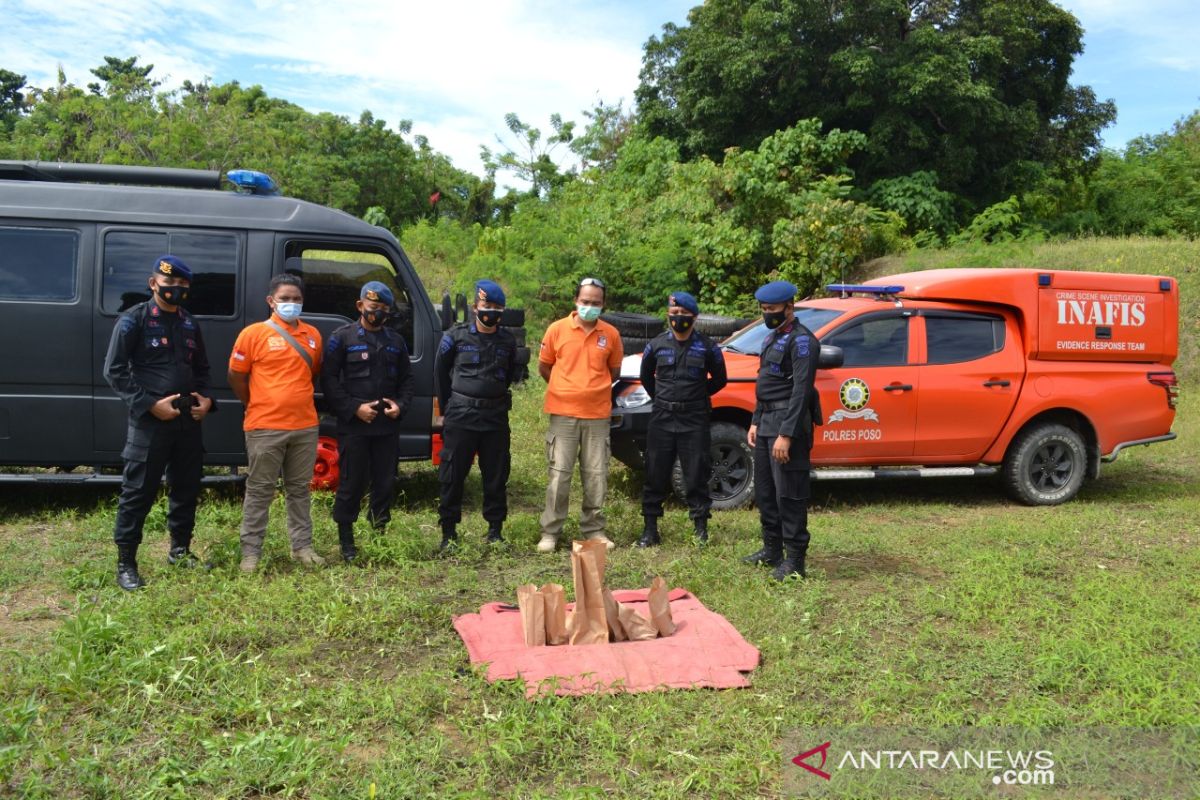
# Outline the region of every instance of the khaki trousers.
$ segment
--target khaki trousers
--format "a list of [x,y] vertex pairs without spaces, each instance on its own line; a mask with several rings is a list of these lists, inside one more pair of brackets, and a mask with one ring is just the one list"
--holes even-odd
[[548,483],[545,509],[540,518],[541,532],[545,535],[557,537],[561,534],[568,513],[571,479],[575,464],[578,459],[583,493],[580,533],[584,537],[605,531],[603,507],[606,495],[610,452],[610,419],[583,419],[551,414],[549,429],[546,436],[546,450],[548,465]]
[[286,497],[287,525],[292,550],[296,551],[312,545],[310,486],[317,451],[318,427],[296,430],[252,430],[245,433],[249,465],[245,489],[241,542],[243,555],[261,555],[271,506],[281,473]]

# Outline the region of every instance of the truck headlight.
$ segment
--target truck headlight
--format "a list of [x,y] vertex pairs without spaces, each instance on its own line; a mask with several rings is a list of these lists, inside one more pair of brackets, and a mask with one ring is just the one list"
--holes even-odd
[[637,408],[650,403],[652,399],[641,384],[633,384],[620,392],[614,401],[618,407],[628,409]]

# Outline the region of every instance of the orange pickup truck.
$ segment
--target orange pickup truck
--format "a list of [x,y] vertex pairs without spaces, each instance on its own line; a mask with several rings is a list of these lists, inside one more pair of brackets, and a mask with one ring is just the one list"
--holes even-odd
[[[853,286],[828,286],[834,297],[797,302],[796,316],[822,341],[822,364],[816,378],[824,420],[814,431],[814,479],[1001,475],[1013,498],[1031,505],[1058,505],[1076,496],[1085,478],[1093,478],[1126,447],[1171,440],[1179,384],[1171,367],[1178,350],[1179,292],[1175,279],[1159,276],[1017,269],[950,269],[908,273]],[[734,508],[751,502],[754,470],[746,436],[753,409],[759,349],[767,331],[760,320],[723,342],[730,381],[713,399],[713,507]],[[633,467],[642,463],[650,400],[637,378],[640,356],[629,356],[614,390],[612,445],[614,456]]]

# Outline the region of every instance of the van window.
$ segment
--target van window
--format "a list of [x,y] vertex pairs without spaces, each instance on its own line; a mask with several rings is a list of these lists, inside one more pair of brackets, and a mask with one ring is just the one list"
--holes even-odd
[[0,228],[0,300],[71,301],[76,297],[76,267],[79,235],[76,231],[35,228]]
[[241,250],[238,234],[183,231],[158,232],[136,231],[109,231],[104,238],[102,309],[110,313],[120,312],[150,298],[148,281],[157,259],[164,254],[178,256],[189,266],[193,274],[190,296],[184,307],[195,316],[229,317],[236,313],[236,286]]
[[869,319],[839,330],[823,339],[821,343],[842,348],[844,356],[843,366],[896,366],[907,364],[908,318],[898,316]]
[[304,313],[338,315],[354,321],[359,315],[356,306],[362,285],[370,281],[380,281],[392,289],[395,300],[388,325],[402,334],[411,353],[413,348],[414,322],[410,296],[401,282],[397,280],[395,267],[384,253],[365,249],[348,249],[343,245],[304,244],[291,242],[286,249],[285,271],[300,276],[304,282]]
[[925,321],[929,364],[945,364],[971,361],[1002,350],[1004,345],[1004,327],[1003,320],[979,317],[928,316]]

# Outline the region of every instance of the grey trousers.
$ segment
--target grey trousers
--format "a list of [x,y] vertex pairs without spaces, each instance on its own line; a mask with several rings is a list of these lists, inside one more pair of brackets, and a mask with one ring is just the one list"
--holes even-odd
[[275,495],[278,480],[282,474],[286,498],[287,526],[292,550],[296,551],[312,545],[312,530],[310,488],[317,450],[318,427],[296,430],[252,430],[245,433],[249,466],[245,488],[241,541],[243,555],[261,555],[269,516],[269,509]]
[[542,534],[557,537],[561,534],[568,513],[570,485],[575,464],[578,459],[583,493],[580,533],[584,537],[605,531],[603,507],[606,494],[610,452],[610,419],[582,419],[552,414],[546,440],[546,450],[548,466],[548,483],[545,509],[540,518]]

